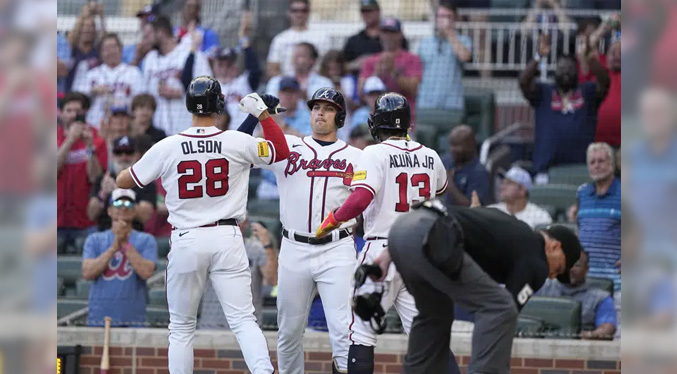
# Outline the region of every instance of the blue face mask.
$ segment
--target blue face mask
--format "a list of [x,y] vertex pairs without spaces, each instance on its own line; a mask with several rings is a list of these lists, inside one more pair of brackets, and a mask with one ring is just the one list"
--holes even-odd
[[128,200],[118,199],[119,200],[114,201],[112,205],[117,208],[126,207],[124,208],[133,209],[135,205],[135,203],[133,202]]

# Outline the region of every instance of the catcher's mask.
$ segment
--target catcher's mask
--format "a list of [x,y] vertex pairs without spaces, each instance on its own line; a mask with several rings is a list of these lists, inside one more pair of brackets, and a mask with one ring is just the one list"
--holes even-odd
[[[382,296],[385,290],[385,286],[381,286],[381,290],[367,294],[355,295],[352,300],[352,307],[355,313],[364,321],[369,321],[370,327],[378,334],[382,334],[385,330],[387,326],[387,322],[384,317],[386,313],[381,305]],[[354,276],[355,286],[356,289],[362,286],[370,275],[381,278],[382,274],[380,267],[376,265],[365,265],[360,266],[356,271]]]

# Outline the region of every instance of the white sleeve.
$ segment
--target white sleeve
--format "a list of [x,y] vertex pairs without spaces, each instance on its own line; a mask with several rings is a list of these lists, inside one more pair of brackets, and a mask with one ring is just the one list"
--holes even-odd
[[254,166],[259,165],[271,164],[275,158],[275,149],[272,142],[259,138],[255,138],[247,134],[239,133],[243,136],[237,141],[241,141],[243,152],[243,159]]
[[97,75],[97,69],[92,69],[87,71],[85,75],[84,79],[76,79],[72,88],[72,91],[79,92],[88,96],[91,94],[92,84],[96,81]]
[[144,78],[139,68],[138,67],[130,66],[130,71],[129,76],[131,89],[132,93],[132,97],[133,97],[146,91],[146,84],[144,84]]
[[271,43],[269,52],[267,58],[267,62],[270,63],[280,63],[281,61],[280,40],[280,36],[278,33],[273,39]]
[[351,189],[362,187],[367,189],[375,196],[380,190],[382,186],[384,177],[383,167],[375,151],[377,147],[369,146],[363,150],[356,167],[351,185]]
[[160,141],[151,147],[140,160],[135,163],[130,169],[130,173],[134,181],[141,189],[160,177],[164,169],[164,161],[166,158],[163,151],[166,141]]
[[212,72],[207,58],[205,54],[201,52],[195,52],[195,59],[193,69],[193,78],[200,76],[212,76]]
[[446,170],[438,154],[434,152],[434,156],[435,162],[434,169],[436,180],[436,186],[438,186],[437,190],[435,195],[439,195],[443,194],[446,190],[448,186],[448,179]]

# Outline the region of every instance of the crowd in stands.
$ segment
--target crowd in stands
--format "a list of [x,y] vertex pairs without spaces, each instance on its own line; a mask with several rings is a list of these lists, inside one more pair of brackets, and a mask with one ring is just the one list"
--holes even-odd
[[[445,126],[437,129],[434,138],[449,139],[440,148],[436,142],[427,145],[440,150],[450,183],[442,199],[450,206],[470,206],[474,197],[480,204],[497,208],[535,228],[562,220],[575,226],[586,252],[570,275],[578,282],[570,288],[552,281],[541,293],[550,296],[567,296],[582,302],[583,338],[607,338],[617,332],[616,310],[620,308],[621,183],[616,173],[616,153],[620,146],[621,60],[619,16],[574,18],[566,10],[589,8],[619,10],[618,1],[533,0],[532,9],[521,22],[531,31],[544,23],[559,24],[564,31],[574,21],[578,28],[574,37],[575,53],[567,56],[554,46],[562,45],[563,32],[541,33],[528,63],[518,78],[519,92],[534,111],[534,142],[529,157],[498,172],[498,180],[480,159],[477,129],[468,125],[464,90],[465,64],[484,55],[485,47],[458,30],[457,23],[472,19],[460,15],[461,8],[490,8],[492,1],[442,1],[434,10],[432,33],[420,41],[414,51],[400,19],[383,16],[378,0],[359,0],[364,29],[346,39],[343,50],[329,50],[328,34],[309,30],[311,8],[309,0],[289,0],[287,14],[291,26],[273,37],[263,66],[252,42],[252,13],[242,12],[236,46],[223,45],[215,32],[201,23],[200,0],[185,0],[178,26],[150,4],[137,12],[139,41],[125,46],[116,34],[106,32],[104,6],[95,2],[85,4],[68,34],[57,33],[58,81],[58,236],[61,255],[83,255],[83,278],[93,282],[89,297],[89,325],[103,323],[102,304],[115,305],[113,316],[117,325],[132,326],[143,323],[148,290],[145,282],[158,267],[158,241],[171,233],[164,201],[165,192],[158,180],[144,189],[120,190],[115,184],[115,175],[138,160],[152,145],[185,129],[192,120],[185,108],[184,93],[191,79],[205,74],[218,78],[225,96],[226,110],[219,122],[220,129],[236,129],[247,115],[238,110],[239,99],[254,91],[276,95],[287,110],[274,117],[285,133],[301,136],[310,135],[310,113],[305,100],[320,87],[336,87],[345,94],[349,118],[338,137],[361,149],[373,143],[366,123],[377,96],[391,90],[405,95],[412,107],[412,119],[418,111],[443,110]],[[276,256],[279,234],[260,222],[241,223],[253,278],[252,287],[260,323],[264,296],[269,296],[276,281]],[[571,199],[576,203],[561,214],[554,214],[531,199],[534,192],[549,183],[549,170],[568,165],[587,165],[589,179]],[[223,315],[212,288],[204,294],[200,328],[225,327]],[[265,171],[255,175],[260,181],[253,190],[257,199],[279,199],[274,175]],[[601,291],[586,283],[587,276],[614,280],[611,292]],[[556,62],[553,80],[543,80],[543,61]],[[419,133],[414,126],[411,136],[416,139]]]

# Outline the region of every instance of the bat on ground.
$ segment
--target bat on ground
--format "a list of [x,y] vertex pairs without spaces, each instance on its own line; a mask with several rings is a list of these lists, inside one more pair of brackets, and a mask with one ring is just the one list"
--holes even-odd
[[104,324],[105,325],[104,332],[104,340],[103,351],[100,366],[100,374],[107,374],[110,368],[109,355],[110,334],[111,324],[111,317],[104,317]]

